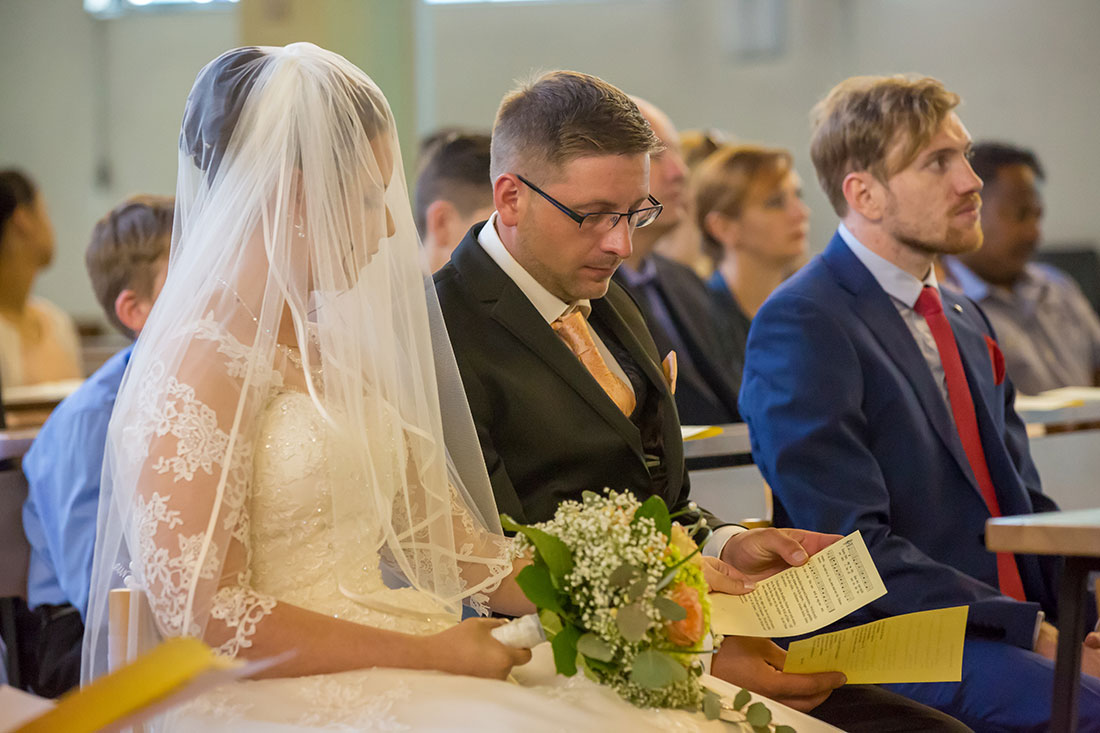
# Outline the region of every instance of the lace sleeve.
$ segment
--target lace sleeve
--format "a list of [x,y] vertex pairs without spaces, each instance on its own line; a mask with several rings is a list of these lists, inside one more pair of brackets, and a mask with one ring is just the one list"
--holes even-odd
[[[489,615],[489,596],[510,572],[515,554],[514,539],[489,530],[471,511],[464,494],[456,485],[461,485],[454,473],[443,468],[436,459],[440,454],[436,447],[419,439],[422,435],[418,430],[405,431],[406,447],[405,481],[408,491],[399,493],[393,507],[393,523],[406,564],[421,573],[429,567],[439,574],[449,563],[436,563],[438,552],[452,557],[457,578],[438,587],[453,587],[456,597],[441,599],[445,601],[460,601],[482,615]],[[393,553],[383,550],[383,558],[393,561]]]
[[514,538],[492,533],[477,524],[464,503],[460,501],[456,490],[451,486],[456,537],[460,557],[459,568],[463,587],[467,594],[464,602],[479,614],[485,616],[490,615],[489,595],[499,588],[500,584],[512,569],[512,561],[516,556],[516,544]]
[[251,644],[249,638],[262,618],[273,610],[276,600],[251,590],[248,500],[251,478],[253,417],[279,374],[250,362],[252,353],[208,316],[188,335],[191,340],[173,374],[164,363],[152,362],[137,387],[133,415],[126,421],[121,442],[126,455],[121,467],[134,473],[133,515],[125,530],[132,555],[131,567],[137,583],[146,591],[160,631],[167,636],[189,635],[203,638],[225,655],[234,656]]

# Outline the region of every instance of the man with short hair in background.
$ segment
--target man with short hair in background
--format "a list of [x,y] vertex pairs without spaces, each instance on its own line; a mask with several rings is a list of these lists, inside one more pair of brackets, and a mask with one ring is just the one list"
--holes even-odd
[[428,138],[424,144],[415,189],[415,222],[421,237],[425,267],[433,274],[448,262],[452,253],[472,225],[488,218],[493,211],[493,191],[489,175],[490,159],[490,135],[482,133],[445,130]]
[[971,165],[984,182],[981,220],[984,242],[978,250],[943,259],[951,282],[959,287],[965,295],[979,304],[990,320],[1004,354],[1007,372],[1018,389],[1027,395],[1065,386],[1091,386],[1100,384],[1100,319],[1073,279],[1054,267],[1030,261],[1041,239],[1040,224],[1044,209],[1040,187],[1045,178],[1042,166],[1032,151],[1006,144],[989,142],[974,144]]
[[[116,354],[53,410],[21,464],[28,482],[28,494],[23,511],[23,527],[31,548],[28,576],[28,604],[39,620],[35,654],[36,669],[29,686],[44,697],[56,697],[79,684],[83,622],[89,594],[106,432],[118,390],[133,348],[132,344]],[[85,259],[95,295],[111,324],[130,338],[137,338],[165,281],[172,230],[174,200],[170,197],[134,196],[111,211],[95,225]]]
[[682,156],[677,130],[664,112],[645,100],[634,98],[635,103],[663,146],[663,150],[650,156],[650,191],[663,205],[661,216],[651,225],[635,231],[632,238],[632,252],[613,278],[634,298],[645,317],[651,334],[663,359],[675,359],[678,375],[675,391],[675,398],[681,422],[685,424],[723,424],[741,421],[737,405],[740,374],[740,365],[725,336],[716,325],[722,318],[703,282],[691,268],[661,255],[654,250],[660,239],[684,220],[689,207],[688,172]]

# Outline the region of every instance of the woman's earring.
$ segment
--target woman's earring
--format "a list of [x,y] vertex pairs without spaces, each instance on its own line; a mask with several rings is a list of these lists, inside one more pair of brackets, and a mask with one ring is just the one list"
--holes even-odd
[[304,238],[306,236],[304,230],[304,222],[303,218],[300,213],[298,219],[294,226],[296,232],[296,236],[300,238]]

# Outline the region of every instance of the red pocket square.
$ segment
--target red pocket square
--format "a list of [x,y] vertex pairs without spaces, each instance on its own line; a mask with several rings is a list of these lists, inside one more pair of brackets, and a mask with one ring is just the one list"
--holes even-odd
[[991,360],[996,385],[1002,384],[1005,376],[1005,367],[1003,354],[995,340],[986,333],[984,336]]

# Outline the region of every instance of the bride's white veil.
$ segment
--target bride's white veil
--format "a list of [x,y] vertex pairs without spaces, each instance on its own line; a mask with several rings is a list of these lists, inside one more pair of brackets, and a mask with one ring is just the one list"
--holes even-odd
[[392,114],[382,93],[362,71],[334,53],[301,42],[284,48],[241,48],[226,53],[202,69],[187,101],[181,133],[176,216],[167,281],[131,358],[109,427],[84,654],[84,681],[104,672],[109,589],[124,584],[146,591],[161,635],[194,635],[233,655],[250,646],[249,637],[276,602],[250,587],[249,500],[258,423],[272,395],[291,388],[308,394],[326,423],[328,460],[323,480],[340,550],[333,572],[345,596],[399,613],[378,569],[381,563],[453,613],[462,601],[475,601],[507,572],[510,558],[432,283],[422,270]]

